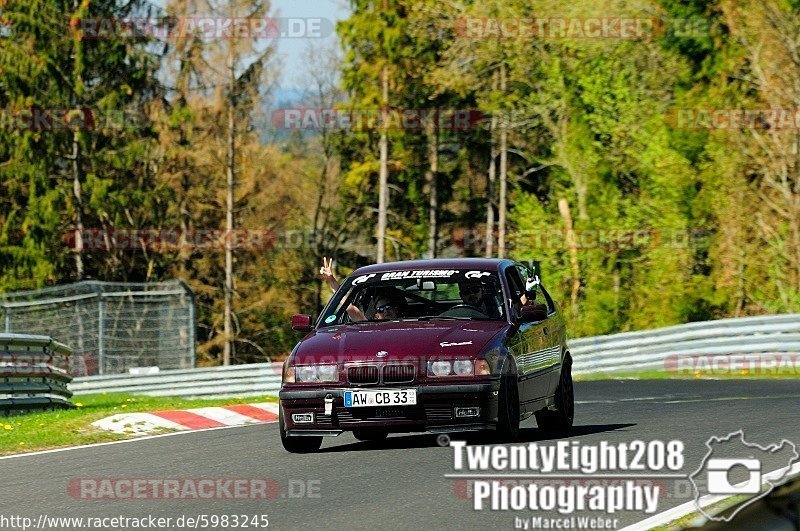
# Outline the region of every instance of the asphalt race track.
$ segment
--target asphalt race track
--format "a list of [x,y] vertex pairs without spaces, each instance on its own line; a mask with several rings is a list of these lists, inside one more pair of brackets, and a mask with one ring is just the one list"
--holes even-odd
[[[513,528],[515,517],[531,518],[531,511],[474,511],[464,481],[444,477],[453,473],[453,449],[438,446],[434,435],[394,435],[382,443],[359,443],[349,434],[325,440],[320,454],[292,455],[282,449],[275,424],[185,434],[124,443],[0,460],[0,514],[30,516],[135,516],[256,515],[267,514],[270,529],[438,529]],[[681,439],[685,444],[685,475],[694,472],[707,452],[705,442],[712,436],[722,436],[742,428],[749,441],[765,445],[787,439],[800,444],[798,413],[800,383],[790,380],[709,381],[693,380],[625,381],[581,382],[576,383],[576,426],[569,438],[586,443]],[[83,500],[71,496],[67,487],[78,478],[271,478],[281,487],[275,498],[265,500],[197,499]],[[673,486],[673,479],[665,480],[666,495],[659,501],[658,512],[691,500],[684,490]],[[644,518],[643,514],[617,513],[618,529]],[[523,442],[546,441],[535,428],[524,430]],[[487,442],[479,438],[471,441],[479,444]]]

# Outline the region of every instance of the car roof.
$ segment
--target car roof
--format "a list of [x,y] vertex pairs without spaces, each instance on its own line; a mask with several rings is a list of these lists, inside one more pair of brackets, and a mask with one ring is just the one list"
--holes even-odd
[[429,259],[401,261],[370,265],[362,267],[353,272],[352,275],[358,274],[381,273],[391,271],[414,270],[441,269],[458,269],[471,268],[489,271],[498,271],[505,265],[513,263],[513,261],[506,259],[472,258],[456,258],[454,259]]

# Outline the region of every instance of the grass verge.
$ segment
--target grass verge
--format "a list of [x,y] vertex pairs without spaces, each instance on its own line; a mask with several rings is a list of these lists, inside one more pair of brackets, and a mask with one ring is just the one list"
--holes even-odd
[[215,399],[184,399],[172,397],[153,397],[141,395],[119,394],[104,394],[83,395],[72,397],[72,403],[79,407],[68,410],[51,411],[5,417],[0,417],[0,455],[16,454],[32,451],[132,438],[132,436],[109,432],[90,425],[96,420],[119,413],[134,412],[145,412],[172,409],[179,409],[271,401],[278,399],[262,396],[239,398]]

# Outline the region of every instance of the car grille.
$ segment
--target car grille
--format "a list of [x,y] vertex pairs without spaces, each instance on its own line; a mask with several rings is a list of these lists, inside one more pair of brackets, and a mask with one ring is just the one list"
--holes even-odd
[[387,365],[383,367],[383,383],[406,383],[414,381],[415,369],[414,365]]
[[377,366],[371,365],[366,365],[362,366],[357,366],[349,367],[347,372],[348,376],[348,381],[353,384],[363,385],[366,384],[376,384],[379,380],[379,371]]

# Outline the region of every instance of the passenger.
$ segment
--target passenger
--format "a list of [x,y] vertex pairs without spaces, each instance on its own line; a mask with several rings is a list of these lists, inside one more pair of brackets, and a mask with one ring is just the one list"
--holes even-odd
[[383,295],[378,298],[375,304],[374,320],[389,320],[401,318],[403,316],[405,307],[405,301],[401,296]]
[[[331,258],[323,257],[323,264],[320,270],[320,274],[334,292],[338,290],[340,286],[333,273],[332,268],[333,259]],[[347,306],[346,311],[351,321],[355,322],[366,321],[367,319],[362,310],[353,304],[352,303]]]
[[[375,302],[374,309],[373,319],[378,320],[387,320],[396,319],[402,317],[405,307],[405,301],[401,296],[388,294],[390,295],[380,295]],[[320,274],[335,293],[340,286],[333,273],[332,268],[332,264],[333,260],[324,256]],[[369,319],[360,308],[351,303],[346,310],[351,321],[356,322],[365,321]]]

